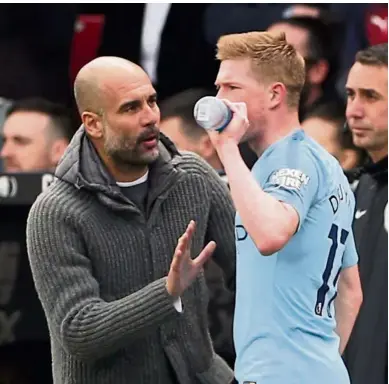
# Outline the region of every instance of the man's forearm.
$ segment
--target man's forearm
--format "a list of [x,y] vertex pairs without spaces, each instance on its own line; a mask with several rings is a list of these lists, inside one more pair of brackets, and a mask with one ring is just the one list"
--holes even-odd
[[232,196],[235,206],[240,216],[246,230],[255,243],[257,247],[263,255],[271,254],[281,248],[289,239],[293,234],[295,229],[291,230],[291,226],[290,217],[291,213],[285,205],[269,194],[263,191],[260,186],[254,178],[242,159],[237,145],[233,143],[227,143],[222,150],[224,167],[228,178]]
[[342,355],[347,345],[349,339],[357,317],[359,310],[361,302],[359,298],[353,296],[351,292],[347,295],[338,295],[335,301],[335,305],[336,321],[337,325],[336,328],[336,332],[340,338],[339,353]]
[[76,357],[82,360],[93,360],[105,356],[130,343],[161,324],[168,317],[178,313],[173,300],[167,292],[165,278],[156,281],[128,296],[112,302],[97,300],[81,307],[76,311],[70,309],[60,325],[59,336],[65,349]]

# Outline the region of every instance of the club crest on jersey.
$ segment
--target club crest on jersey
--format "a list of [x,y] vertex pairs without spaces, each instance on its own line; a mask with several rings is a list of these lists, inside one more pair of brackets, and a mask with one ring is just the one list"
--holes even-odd
[[307,185],[310,179],[310,177],[306,175],[300,170],[287,168],[283,168],[276,171],[270,176],[270,181],[273,185],[290,189],[295,189],[300,190],[302,186]]

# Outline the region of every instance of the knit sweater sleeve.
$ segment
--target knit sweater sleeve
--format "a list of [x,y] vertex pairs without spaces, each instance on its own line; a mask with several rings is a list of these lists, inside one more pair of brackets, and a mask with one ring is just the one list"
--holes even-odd
[[158,279],[138,291],[118,300],[107,302],[99,296],[99,285],[93,275],[91,261],[86,252],[84,243],[71,214],[63,209],[61,204],[53,198],[45,196],[40,196],[31,208],[27,223],[27,249],[35,286],[46,315],[51,335],[61,342],[62,347],[77,359],[90,361],[109,355],[154,329],[168,318],[178,316],[165,286],[166,278]]

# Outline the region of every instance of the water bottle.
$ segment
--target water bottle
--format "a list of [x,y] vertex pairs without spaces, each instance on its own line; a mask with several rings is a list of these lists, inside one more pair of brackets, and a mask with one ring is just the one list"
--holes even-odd
[[232,112],[228,106],[221,100],[215,97],[211,96],[207,96],[198,100],[194,108],[194,117],[197,123],[202,127],[207,130],[215,130],[220,132],[229,124],[232,119]]

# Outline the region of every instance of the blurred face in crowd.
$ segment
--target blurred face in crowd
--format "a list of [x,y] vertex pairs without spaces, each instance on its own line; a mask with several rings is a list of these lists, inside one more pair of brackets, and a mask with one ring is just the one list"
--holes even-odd
[[139,68],[131,68],[120,67],[112,70],[110,75],[104,78],[100,85],[100,98],[103,104],[99,116],[87,112],[83,113],[83,121],[86,128],[98,148],[102,149],[104,155],[109,158],[120,171],[125,172],[136,167],[145,167],[156,159],[159,153],[158,147],[159,133],[158,125],[160,118],[160,113],[157,104],[156,92],[151,83],[149,78],[145,72]]
[[6,172],[33,172],[53,169],[61,157],[66,147],[59,140],[55,140],[51,135],[50,128],[50,117],[44,113],[19,111],[11,114],[6,120],[3,127],[3,146],[1,150],[0,155],[4,163],[4,168]]
[[320,15],[320,9],[317,7],[313,5],[307,4],[298,4],[296,5],[292,5],[287,11],[289,16],[296,17],[305,17],[305,16],[314,18],[318,18]]
[[205,130],[199,127],[197,128],[193,128],[194,131],[191,135],[185,132],[183,125],[185,122],[179,117],[170,117],[161,121],[159,126],[161,131],[174,143],[179,150],[194,152],[200,156],[216,169],[221,169],[222,167],[216,151]]
[[339,135],[339,128],[336,122],[331,121],[316,117],[306,118],[302,124],[304,131],[338,160],[341,166],[345,170],[349,170],[354,168],[358,165],[359,159],[359,155],[355,150],[343,148]]
[[185,134],[182,127],[183,121],[180,117],[176,116],[167,118],[161,121],[159,125],[160,130],[174,143],[179,150],[190,151],[199,154],[200,150],[200,145],[199,140],[193,140]]
[[301,101],[302,105],[310,105],[321,95],[317,93],[313,95],[313,88],[319,88],[320,90],[322,84],[325,80],[328,73],[328,63],[324,60],[317,61],[316,58],[311,57],[311,54],[309,48],[309,31],[298,26],[290,25],[288,23],[278,22],[269,27],[268,31],[273,33],[285,32],[287,40],[305,60],[306,66],[306,78],[303,90],[301,96]]
[[387,155],[388,135],[388,68],[385,66],[364,65],[360,63],[356,62],[351,69],[348,76],[346,87],[347,95],[347,104],[346,115],[348,123],[353,135],[353,140],[355,145],[366,150],[374,161],[378,161]]
[[253,71],[250,59],[238,59],[236,60],[225,60],[221,62],[219,71],[215,83],[218,90],[217,97],[221,99],[226,99],[232,102],[244,102],[247,107],[248,118],[250,126],[241,142],[253,139],[258,133],[260,129],[266,122],[266,111],[268,107],[269,92],[266,86],[260,83]]
[[338,128],[334,122],[324,120],[324,119],[313,117],[305,120],[302,124],[304,131],[317,142],[322,146],[331,154],[339,160],[341,153],[342,149],[338,135]]
[[287,42],[293,46],[299,54],[305,58],[309,56],[308,47],[308,31],[303,28],[291,25],[287,23],[279,22],[274,24],[268,28],[268,32],[275,33],[285,32]]

